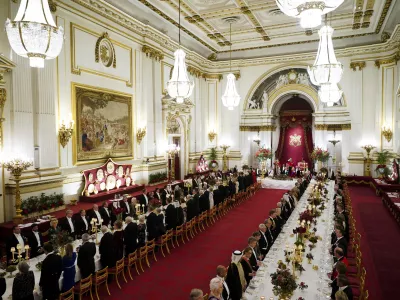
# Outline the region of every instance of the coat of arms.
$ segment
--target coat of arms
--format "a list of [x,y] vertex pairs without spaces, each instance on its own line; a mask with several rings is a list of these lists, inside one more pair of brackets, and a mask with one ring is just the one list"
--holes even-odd
[[292,135],[290,137],[289,145],[295,147],[300,146],[301,144],[301,136],[296,134]]

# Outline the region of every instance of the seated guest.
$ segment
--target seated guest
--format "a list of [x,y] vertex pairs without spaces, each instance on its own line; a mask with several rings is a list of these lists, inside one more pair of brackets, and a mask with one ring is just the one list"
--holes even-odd
[[221,279],[217,278],[213,278],[210,282],[210,287],[209,300],[221,300],[222,298],[223,283]]
[[332,246],[331,252],[333,255],[335,247],[336,248],[339,248],[343,250],[343,255],[346,256],[347,256],[347,241],[344,237],[344,231],[342,227],[336,227],[335,229],[336,239],[335,243]]
[[138,248],[142,247],[145,245],[146,241],[146,230],[145,217],[144,215],[140,215],[139,217],[138,232]]
[[257,259],[261,261],[263,259],[263,255],[262,254],[259,246],[259,242],[261,238],[261,233],[258,231],[254,232],[253,232],[252,236],[257,239],[257,243],[255,248],[256,256],[257,254]]
[[13,226],[12,230],[14,231],[8,240],[6,245],[7,257],[8,262],[11,263],[12,255],[11,248],[15,248],[16,251],[17,247],[18,243],[21,247],[21,252],[23,259],[25,256],[25,245],[28,245],[28,239],[21,234],[21,229],[17,226]]
[[337,291],[335,294],[334,298],[331,299],[340,300],[349,300],[345,292],[341,291]]
[[62,259],[63,267],[63,275],[62,292],[65,292],[71,289],[75,284],[76,267],[75,266],[77,256],[76,252],[73,251],[73,245],[70,243],[65,246],[65,254]]
[[244,249],[243,254],[241,261],[240,260],[243,269],[245,280],[246,278],[247,285],[248,285],[250,281],[256,273],[255,272],[252,267],[252,265],[250,261],[250,259],[253,255],[253,249],[250,247],[248,247]]
[[144,206],[144,211],[147,212],[148,210],[149,198],[147,194],[147,190],[145,187],[142,191],[142,193],[138,198],[139,203],[137,203],[141,205],[141,208],[143,204]]
[[127,195],[123,195],[123,198],[120,204],[120,207],[124,209],[123,215],[123,219],[124,219],[128,216],[132,216],[132,213],[133,209],[131,205],[128,200]]
[[113,234],[108,230],[107,226],[103,225],[101,228],[101,232],[103,233],[102,239],[101,237],[99,248],[100,260],[102,268],[108,267],[110,268],[115,266],[114,256],[113,251]]
[[28,270],[30,267],[27,262],[21,261],[18,265],[18,269],[19,273],[17,273],[14,279],[12,289],[12,300],[34,300],[33,292],[35,285],[35,279],[33,271]]
[[72,236],[74,239],[77,234],[77,232],[75,226],[75,222],[72,217],[73,217],[73,211],[71,210],[67,210],[66,213],[66,217],[64,221],[61,225],[61,229],[64,231],[66,231],[70,234],[71,238]]
[[260,263],[258,260],[255,248],[256,248],[257,244],[257,239],[251,236],[251,237],[248,238],[248,248],[249,246],[252,250],[252,254],[249,259],[251,265],[253,270],[256,271],[258,268],[260,264]]
[[332,290],[331,295],[331,299],[335,299],[335,295],[339,288],[337,280],[337,277],[340,275],[346,275],[347,268],[345,264],[341,262],[339,262],[335,264],[334,271],[330,276],[332,280],[331,284]]
[[122,229],[123,225],[121,221],[116,221],[114,224],[113,243],[112,242],[113,247],[114,261],[118,261],[118,260],[122,259],[123,255],[124,248],[123,233]]
[[42,291],[43,299],[47,299],[51,300],[58,299],[60,292],[59,285],[59,281],[62,271],[62,257],[54,253],[53,247],[51,243],[45,243],[43,247],[46,256],[42,263],[41,274],[39,285]]
[[54,236],[58,234],[60,230],[60,227],[58,225],[58,219],[56,218],[52,218],[50,222],[50,227],[48,231],[49,239],[52,239],[52,236]]
[[107,226],[111,225],[112,226],[115,220],[113,220],[112,212],[111,211],[108,206],[108,202],[104,201],[106,202],[103,202],[102,206],[99,211],[100,211],[100,214],[103,220],[103,224]]
[[89,234],[85,233],[82,236],[82,242],[83,244],[79,247],[77,264],[80,270],[81,274],[81,278],[85,278],[89,276],[90,275],[95,273],[95,263],[94,258],[96,254],[96,247],[95,243],[91,242],[89,242],[90,237]]
[[80,209],[80,215],[76,218],[75,222],[76,232],[78,236],[79,237],[80,237],[84,234],[89,232],[90,228],[90,221],[86,215],[86,211],[82,209],[81,211]]
[[266,228],[265,224],[260,224],[259,226],[260,240],[259,238],[258,243],[260,250],[261,254],[265,257],[269,249],[269,244],[268,240],[266,236],[266,232],[267,228]]
[[347,296],[349,300],[353,300],[353,294],[352,289],[346,276],[344,275],[339,275],[337,279],[338,287],[339,285],[339,290],[344,292]]
[[203,300],[203,294],[202,290],[198,289],[192,289],[190,293],[189,299],[192,300]]
[[32,227],[32,231],[28,239],[29,244],[30,248],[30,257],[33,258],[43,253],[43,239],[42,235],[39,231],[39,228],[37,223],[33,223]]
[[167,205],[165,211],[165,218],[166,230],[174,229],[176,228],[177,216],[177,211],[172,201],[171,197],[169,198],[167,198]]
[[90,211],[89,218],[89,223],[92,219],[96,219],[97,223],[97,227],[98,225],[99,227],[102,220],[101,214],[100,212],[97,204],[94,204],[92,210]]
[[129,254],[134,252],[137,248],[138,227],[135,221],[134,223],[132,217],[126,217],[125,220],[126,226],[123,232],[124,234],[125,254],[126,258]]

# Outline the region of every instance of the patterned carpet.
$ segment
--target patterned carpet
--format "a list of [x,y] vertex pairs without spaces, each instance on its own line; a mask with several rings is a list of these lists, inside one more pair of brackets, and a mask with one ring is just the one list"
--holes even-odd
[[133,281],[127,278],[128,283],[123,283],[120,291],[116,285],[114,279],[110,286],[111,297],[104,292],[105,288],[101,287],[100,299],[116,299],[120,300],[129,299],[139,300],[144,299],[188,299],[191,288],[199,288],[208,294],[210,279],[215,276],[216,267],[220,264],[227,265],[229,264],[232,251],[238,249],[242,250],[247,245],[247,239],[267,217],[270,209],[275,208],[277,203],[283,194],[282,190],[262,189],[251,198],[238,207],[231,210],[228,214],[184,245],[172,250],[171,254],[163,258],[160,252],[157,256],[158,262],[151,261],[151,268],[146,268],[144,273],[140,275],[133,275]]

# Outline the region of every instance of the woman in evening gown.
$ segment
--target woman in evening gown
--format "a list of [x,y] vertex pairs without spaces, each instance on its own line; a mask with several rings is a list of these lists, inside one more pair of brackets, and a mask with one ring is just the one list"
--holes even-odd
[[73,251],[73,247],[70,243],[65,246],[65,254],[63,258],[62,257],[63,267],[63,277],[62,292],[68,291],[70,289],[75,285],[75,281],[76,269],[75,265],[77,257],[77,253]]

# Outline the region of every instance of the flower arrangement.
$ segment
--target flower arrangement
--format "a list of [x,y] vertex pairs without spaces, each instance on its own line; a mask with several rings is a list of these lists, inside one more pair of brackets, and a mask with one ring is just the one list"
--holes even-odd
[[315,236],[311,236],[309,239],[309,240],[312,244],[316,244],[318,242],[318,238]]
[[122,219],[123,213],[125,210],[124,208],[118,207],[114,207],[113,205],[113,212],[116,216],[116,219],[119,221],[123,220]]
[[22,214],[26,216],[33,213],[39,213],[49,209],[56,208],[64,205],[65,204],[64,199],[64,194],[62,193],[58,194],[54,193],[50,195],[46,195],[45,193],[40,193],[42,194],[38,197],[39,196],[33,196],[29,197],[21,203]]
[[162,205],[161,201],[155,198],[149,201],[149,206],[153,209],[157,208],[161,206],[162,206]]
[[11,273],[6,277],[9,278],[13,278],[16,276],[12,274],[13,272],[17,270],[17,266],[15,265],[9,265],[8,267],[7,265],[6,272]]
[[149,178],[148,183],[151,184],[157,183],[160,182],[166,181],[168,178],[167,172],[158,172],[150,174],[149,173]]
[[280,162],[277,158],[274,162],[274,166],[279,167],[280,166]]
[[307,289],[308,288],[308,284],[307,286],[304,282],[300,282],[300,284],[298,286],[299,289],[302,290]]
[[293,275],[292,275],[288,269],[278,269],[275,273],[271,274],[271,282],[273,286],[273,291],[274,295],[278,296],[278,295],[282,298],[290,298],[290,297],[297,288],[298,286]]
[[314,258],[312,254],[310,253],[309,252],[306,256],[307,259],[309,260],[313,260]]
[[308,221],[312,222],[314,218],[311,211],[307,210],[304,211],[304,212],[300,214],[299,218],[300,222],[304,222],[302,221],[308,222]]
[[39,261],[41,262],[38,262],[35,266],[38,271],[41,271],[42,267],[43,261]]
[[327,150],[323,150],[323,151],[319,160],[323,162],[324,162],[328,161],[330,157],[330,154]]
[[330,155],[330,153],[326,150],[321,149],[323,148],[318,147],[314,148],[314,149],[311,154],[311,158],[315,161],[318,161],[325,162],[329,159]]
[[69,243],[73,242],[73,238],[69,235],[68,231],[60,231],[50,237],[50,241],[49,242],[53,245],[53,249],[59,249],[63,247]]
[[256,158],[260,161],[266,160],[270,158],[272,158],[272,151],[269,149],[263,148],[261,148],[256,152],[255,157]]
[[294,265],[296,270],[298,270],[301,274],[304,270],[305,272],[305,270],[300,262],[296,261]]

